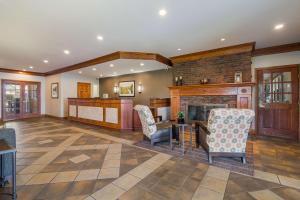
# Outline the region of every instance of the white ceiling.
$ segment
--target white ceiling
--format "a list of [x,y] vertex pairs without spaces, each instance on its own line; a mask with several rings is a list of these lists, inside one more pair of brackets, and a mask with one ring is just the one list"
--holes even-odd
[[[169,67],[168,66],[154,60],[135,60],[123,59],[119,59],[113,61],[96,65],[69,72],[70,73],[80,74],[84,76],[92,77],[97,78],[104,78],[108,77],[124,75],[125,74],[140,73],[148,71],[152,71],[157,70],[166,69]],[[143,66],[140,65],[143,64]],[[113,67],[110,66],[112,65]]]
[[[22,69],[30,65],[34,66],[33,71],[45,72],[87,60],[117,51],[137,51],[158,53],[166,57],[237,44],[256,41],[258,48],[295,42],[300,42],[300,0],[251,0],[247,1],[237,0],[122,0],[0,0],[0,67],[15,69]],[[285,27],[277,32],[272,28],[279,23],[284,23]],[[165,9],[168,14],[163,17],[158,15],[159,9]],[[96,40],[97,35],[102,35],[105,40],[101,41]],[[66,56],[63,52],[66,48],[72,53]],[[48,64],[42,63],[44,59],[50,60]],[[226,38],[226,42],[220,42],[220,38]],[[180,47],[182,51],[176,51]]]

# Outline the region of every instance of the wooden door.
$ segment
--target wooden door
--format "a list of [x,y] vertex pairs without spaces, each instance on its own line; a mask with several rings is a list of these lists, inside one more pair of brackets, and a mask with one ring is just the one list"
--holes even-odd
[[257,99],[256,103],[257,105],[257,117],[258,115],[257,124],[257,131],[259,135],[273,136],[292,139],[298,139],[299,116],[298,111],[299,107],[298,103],[299,93],[298,66],[292,66],[290,67],[283,67],[269,68],[261,69],[257,70],[257,77],[258,85],[256,97]]
[[90,83],[86,83],[78,82],[77,85],[77,97],[80,98],[90,98],[91,96],[91,85]]
[[2,80],[2,115],[4,121],[32,117],[40,116],[40,83],[38,82],[16,81],[12,80]]

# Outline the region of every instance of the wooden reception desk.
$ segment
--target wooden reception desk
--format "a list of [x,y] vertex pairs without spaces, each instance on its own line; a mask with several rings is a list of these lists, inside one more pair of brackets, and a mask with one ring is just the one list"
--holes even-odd
[[98,125],[103,127],[124,130],[131,130],[133,123],[133,104],[132,100],[124,99],[112,99],[90,98],[68,98],[68,119],[75,121],[77,121],[94,125]]

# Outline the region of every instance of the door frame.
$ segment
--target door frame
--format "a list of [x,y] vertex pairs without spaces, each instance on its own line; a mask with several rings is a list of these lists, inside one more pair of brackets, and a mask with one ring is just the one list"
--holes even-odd
[[[19,119],[29,118],[33,117],[37,117],[41,116],[41,82],[35,81],[14,80],[8,79],[1,79],[1,94],[2,92],[1,99],[1,114],[2,120],[9,121]],[[33,83],[38,85],[38,95],[37,93],[38,101],[38,113],[36,114],[27,115],[23,115],[23,102],[24,90],[23,92],[21,88],[20,95],[20,106],[21,114],[19,118],[7,119],[4,118],[4,84],[6,84],[7,83],[11,83],[20,84],[21,86],[27,83]],[[21,99],[22,97],[22,101]]]
[[[300,88],[300,64],[292,64],[290,65],[285,65],[266,67],[261,67],[255,68],[255,83],[256,81],[255,88],[255,109],[256,117],[255,124],[256,134],[257,136],[261,136],[259,133],[259,122],[258,118],[259,114],[258,115],[259,109],[258,105],[259,99],[258,95],[259,93],[258,72],[262,70],[267,70],[292,68],[297,68],[298,70],[298,88]],[[297,136],[298,134],[297,140],[300,141],[300,90],[298,93],[298,132]]]

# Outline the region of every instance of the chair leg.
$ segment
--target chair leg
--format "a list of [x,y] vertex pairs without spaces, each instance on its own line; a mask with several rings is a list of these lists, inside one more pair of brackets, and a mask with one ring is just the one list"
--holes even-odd
[[151,146],[154,146],[155,143],[153,143],[155,142],[151,140]]
[[210,155],[208,155],[208,160],[211,165],[213,161],[212,159],[212,156]]
[[245,164],[246,164],[246,156],[243,156],[242,159],[242,163]]

